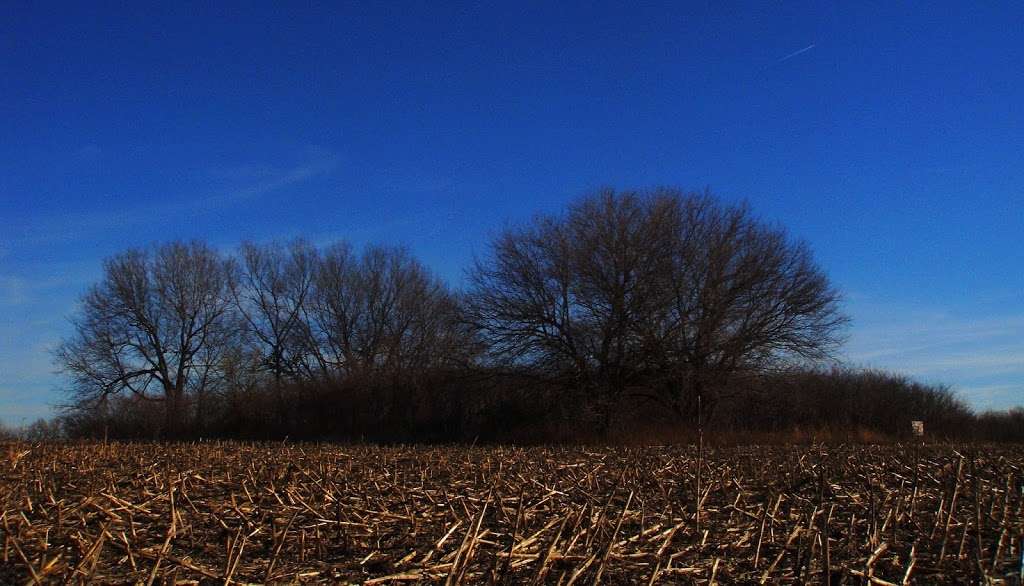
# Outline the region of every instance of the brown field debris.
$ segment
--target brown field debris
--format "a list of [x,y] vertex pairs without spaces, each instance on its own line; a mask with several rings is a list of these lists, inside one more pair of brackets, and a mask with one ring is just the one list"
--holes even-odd
[[857,584],[1020,583],[1024,527],[1021,447],[961,446],[759,446],[704,449],[701,455],[694,446],[632,448],[398,447],[221,443],[172,444],[6,444],[0,462],[0,583],[205,584],[255,583],[490,584],[692,583],[697,584],[782,583]]

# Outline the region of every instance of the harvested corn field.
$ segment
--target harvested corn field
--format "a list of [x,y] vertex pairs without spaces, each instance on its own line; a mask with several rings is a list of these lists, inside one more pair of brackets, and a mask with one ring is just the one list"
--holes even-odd
[[433,583],[720,583],[924,584],[977,582],[1020,583],[1022,555],[1024,449],[974,446],[747,447],[697,450],[694,446],[635,448],[386,447],[273,444],[203,443],[195,444],[8,444],[2,464],[2,583]]

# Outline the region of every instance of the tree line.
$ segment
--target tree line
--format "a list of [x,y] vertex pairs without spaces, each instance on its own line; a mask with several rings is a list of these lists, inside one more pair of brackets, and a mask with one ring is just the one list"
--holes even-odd
[[[400,440],[505,439],[600,437],[654,420],[667,429],[722,426],[750,429],[799,424],[799,408],[771,409],[799,397],[800,406],[878,374],[829,369],[847,324],[838,293],[803,242],[790,237],[782,227],[760,221],[746,205],[727,204],[710,194],[661,189],[645,192],[604,190],[582,197],[559,214],[541,215],[500,233],[466,271],[466,285],[456,291],[400,246],[372,245],[358,251],[343,241],[320,249],[302,240],[265,244],[245,243],[228,256],[202,241],[176,242],[122,252],[104,261],[102,278],[86,292],[73,319],[74,329],[54,355],[69,385],[64,428],[77,435],[113,434],[130,437],[284,437]],[[947,389],[917,386],[912,381],[885,379],[879,401],[927,397],[942,415],[974,417]],[[843,424],[901,427],[907,423],[873,418]],[[832,421],[819,412],[818,424]]]

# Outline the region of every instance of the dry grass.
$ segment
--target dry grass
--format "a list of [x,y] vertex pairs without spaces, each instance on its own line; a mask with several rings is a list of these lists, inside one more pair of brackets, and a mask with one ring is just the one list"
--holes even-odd
[[693,446],[650,448],[373,447],[206,443],[170,445],[116,444],[8,444],[3,447],[0,583],[63,582],[116,583],[492,583],[793,583],[872,584],[993,582],[1019,583],[1024,529],[1022,479],[1024,448],[973,447],[745,447],[704,450],[702,461]]

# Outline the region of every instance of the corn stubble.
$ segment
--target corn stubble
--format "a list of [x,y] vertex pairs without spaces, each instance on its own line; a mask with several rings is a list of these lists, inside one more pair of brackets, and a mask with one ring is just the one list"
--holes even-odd
[[267,583],[463,584],[772,583],[864,584],[1020,583],[1024,525],[1021,447],[961,446],[887,446],[695,448],[691,446],[640,448],[388,447],[270,444],[200,443],[196,444],[9,444],[3,447],[0,583],[222,584]]

